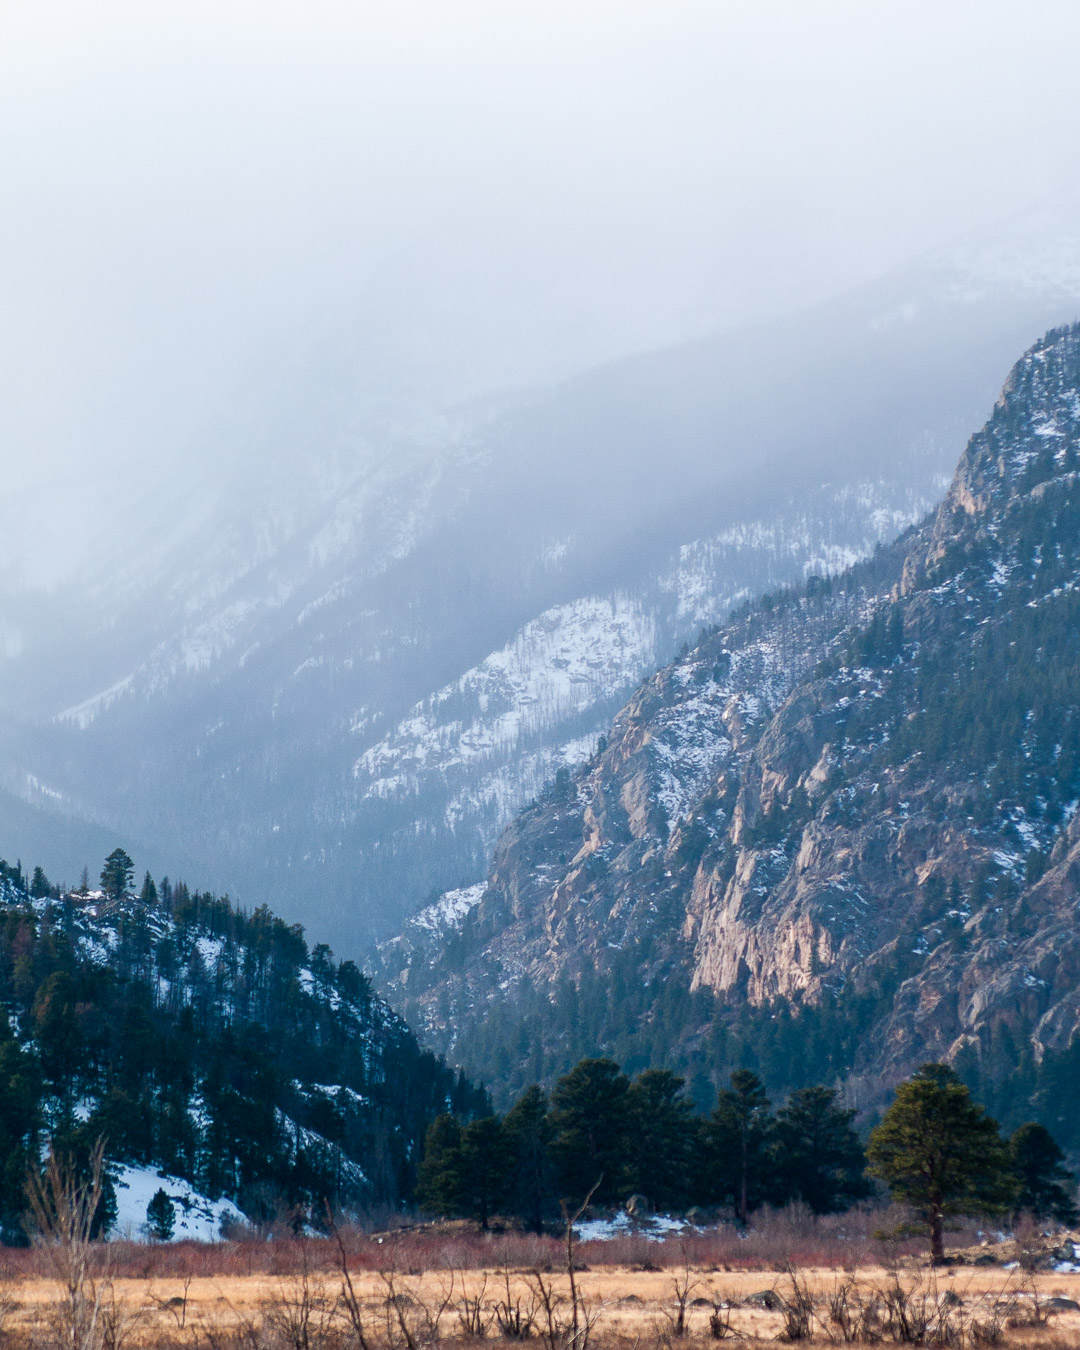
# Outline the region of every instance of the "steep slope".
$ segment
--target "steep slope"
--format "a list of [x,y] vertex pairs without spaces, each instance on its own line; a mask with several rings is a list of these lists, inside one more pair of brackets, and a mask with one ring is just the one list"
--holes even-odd
[[[500,827],[561,767],[577,767],[639,679],[742,598],[863,557],[929,508],[1013,355],[1037,332],[1076,315],[1080,249],[1073,198],[1059,201],[815,310],[613,365],[546,391],[448,412],[367,406],[356,394],[350,362],[304,374],[297,386],[209,431],[204,462],[244,453],[237,477],[168,485],[142,513],[94,543],[85,581],[48,592],[8,589],[0,670],[4,789],[13,796],[132,838],[160,870],[182,861],[233,894],[264,897],[349,949],[392,930],[424,894],[481,878]],[[25,813],[6,835],[24,856],[47,856],[48,838]]]
[[419,1142],[431,1119],[450,1104],[467,1113],[483,1106],[485,1095],[421,1047],[351,962],[336,963],[325,946],[307,947],[301,928],[287,925],[264,908],[245,915],[223,899],[168,884],[145,886],[141,895],[56,891],[38,870],[30,884],[22,870],[0,862],[0,994],[6,1015],[0,1028],[0,1133],[5,1157],[0,1176],[0,1224],[11,1234],[24,1207],[26,1166],[50,1137],[77,1151],[104,1137],[110,1161],[137,1169],[161,1169],[213,1200],[225,1197],[256,1221],[323,1204],[324,1197],[349,1209],[401,1201],[411,1188]]
[[928,1057],[953,1059],[992,1093],[1019,1073],[1028,1095],[1080,1031],[1080,955],[1074,920],[1080,882],[1080,327],[1053,331],[1016,365],[986,427],[969,442],[944,502],[928,521],[862,566],[761,601],[644,684],[616,718],[604,749],[576,778],[565,777],[503,833],[484,893],[443,921],[435,911],[382,950],[383,967],[406,1010],[467,1062],[493,1064],[513,1084],[560,1066],[591,1040],[635,1062],[671,1057],[713,1082],[739,1058],[757,1060],[776,1084],[849,1074],[856,1099],[874,1101],[891,1081]]

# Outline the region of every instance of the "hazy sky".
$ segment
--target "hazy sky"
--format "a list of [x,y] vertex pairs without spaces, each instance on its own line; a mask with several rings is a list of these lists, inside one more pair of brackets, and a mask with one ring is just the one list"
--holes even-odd
[[450,0],[332,3],[4,0],[0,8],[0,438],[7,482],[169,456],[198,441],[217,401],[277,354],[319,339],[343,347],[361,385],[401,389],[404,405],[548,379],[597,361],[837,290],[1078,178],[1080,5],[989,0],[803,0],[485,3]]

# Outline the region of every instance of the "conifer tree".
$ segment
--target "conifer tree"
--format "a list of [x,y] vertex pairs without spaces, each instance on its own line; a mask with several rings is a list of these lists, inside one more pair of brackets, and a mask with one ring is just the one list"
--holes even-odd
[[459,1122],[450,1114],[442,1114],[433,1121],[426,1134],[423,1153],[418,1172],[416,1191],[417,1204],[429,1212],[446,1216],[457,1216],[462,1208],[464,1187],[462,1141],[462,1130]]
[[134,873],[134,865],[129,855],[121,848],[117,848],[106,858],[100,879],[102,889],[107,897],[114,900],[119,900],[131,889]]
[[749,1214],[773,1194],[775,1186],[775,1172],[770,1152],[773,1139],[774,1122],[768,1097],[758,1076],[750,1070],[740,1069],[730,1075],[731,1088],[720,1090],[716,1106],[706,1127],[712,1192],[717,1199],[732,1205],[738,1222],[745,1224]]
[[1015,1202],[1018,1211],[1028,1211],[1038,1220],[1053,1218],[1064,1224],[1075,1224],[1080,1216],[1075,1202],[1077,1178],[1064,1167],[1064,1154],[1050,1132],[1040,1124],[1030,1122],[1020,1125],[1010,1138],[1009,1145],[1013,1169],[1018,1177],[1020,1189]]
[[554,1188],[554,1169],[550,1150],[552,1131],[546,1096],[539,1086],[533,1085],[524,1091],[504,1118],[503,1127],[510,1154],[510,1203],[512,1210],[533,1232],[542,1233],[545,1214]]
[[23,1054],[16,1040],[0,1026],[0,1240],[6,1242],[22,1240],[21,1218],[25,1205],[25,1183],[31,1160],[37,1157],[41,1122],[40,1081],[34,1057]]
[[555,1137],[551,1148],[557,1164],[562,1197],[578,1203],[600,1182],[594,1197],[598,1204],[614,1204],[625,1194],[626,1147],[629,1124],[628,1096],[629,1080],[616,1063],[606,1057],[582,1060],[556,1083],[551,1095],[552,1125]]
[[778,1168],[787,1196],[801,1200],[816,1215],[842,1212],[873,1191],[864,1175],[865,1154],[852,1124],[855,1112],[838,1107],[836,1090],[818,1086],[795,1091],[777,1115],[775,1141]]
[[628,1094],[630,1125],[628,1140],[629,1189],[644,1195],[655,1209],[680,1208],[693,1199],[697,1129],[693,1114],[693,1104],[684,1092],[684,1080],[667,1070],[649,1069],[638,1075],[631,1084]]
[[467,1124],[461,1132],[461,1206],[468,1216],[476,1219],[482,1229],[487,1230],[490,1218],[505,1202],[508,1196],[511,1173],[511,1155],[508,1141],[501,1122],[494,1116],[486,1116]]
[[932,1261],[944,1261],[944,1224],[949,1215],[1002,1214],[1013,1204],[1018,1189],[1008,1148],[1000,1136],[998,1125],[972,1098],[953,1070],[942,1064],[927,1064],[898,1088],[893,1102],[870,1137],[867,1150],[871,1174],[885,1181],[895,1199],[916,1209],[930,1236]]
[[146,1228],[151,1239],[163,1242],[171,1241],[174,1232],[175,1220],[175,1205],[163,1187],[158,1189],[148,1203],[146,1214]]

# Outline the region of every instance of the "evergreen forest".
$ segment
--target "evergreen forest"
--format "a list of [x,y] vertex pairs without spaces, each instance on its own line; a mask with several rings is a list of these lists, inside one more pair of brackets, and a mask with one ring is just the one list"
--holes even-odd
[[185,1180],[209,1198],[228,1197],[254,1222],[321,1211],[322,1204],[352,1208],[402,1204],[412,1193],[419,1145],[431,1120],[448,1109],[468,1116],[486,1110],[486,1093],[420,1046],[406,1026],[372,991],[367,979],[351,961],[336,961],[325,945],[308,946],[302,930],[260,908],[247,914],[224,898],[147,876],[134,895],[131,860],[119,849],[104,864],[100,889],[60,893],[38,867],[28,879],[20,865],[0,864],[0,994],[7,1016],[0,1023],[0,1218],[7,1241],[21,1239],[27,1170],[50,1140],[66,1155],[85,1158],[102,1138],[109,1161],[156,1167]]
[[797,1089],[776,1109],[756,1073],[736,1069],[708,1112],[697,1111],[682,1079],[665,1069],[646,1069],[631,1079],[611,1058],[587,1058],[559,1078],[548,1095],[537,1084],[526,1088],[502,1118],[490,1114],[465,1123],[445,1113],[428,1128],[416,1192],[417,1205],[433,1214],[471,1218],[487,1229],[494,1215],[507,1216],[538,1232],[588,1201],[602,1207],[626,1206],[632,1213],[721,1211],[742,1226],[762,1207],[799,1203],[815,1216],[844,1212],[859,1202],[882,1198],[881,1182],[918,1213],[933,1203],[944,1213],[1031,1213],[1037,1218],[1076,1222],[1075,1182],[1056,1139],[1040,1124],[1026,1121],[1008,1138],[950,1067],[929,1063],[903,1084],[864,1148],[852,1110],[842,1106],[837,1089],[818,1085]]

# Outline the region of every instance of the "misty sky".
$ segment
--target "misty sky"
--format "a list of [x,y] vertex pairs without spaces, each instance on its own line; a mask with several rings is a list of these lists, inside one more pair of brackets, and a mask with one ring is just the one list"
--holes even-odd
[[6,0],[0,10],[0,343],[4,368],[0,420],[6,484],[37,490],[57,474],[81,477],[197,453],[237,384],[258,389],[260,369],[289,370],[289,352],[334,347],[355,366],[358,385],[417,406],[557,377],[598,361],[829,294],[1077,179],[1079,5],[855,0],[478,3],[454,0],[330,3]]

